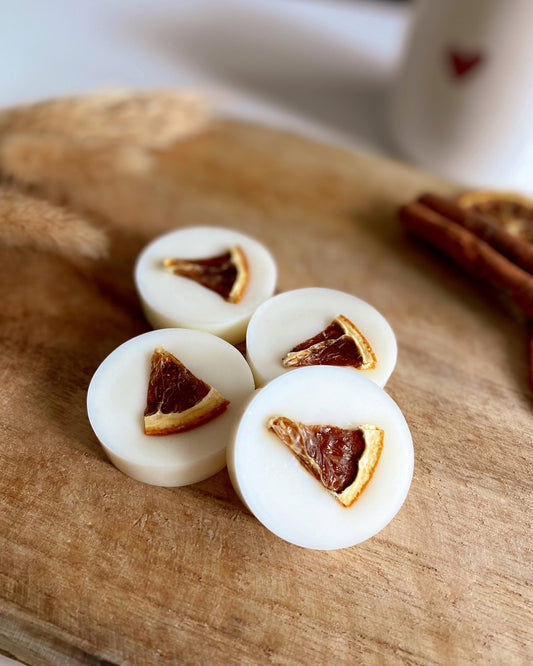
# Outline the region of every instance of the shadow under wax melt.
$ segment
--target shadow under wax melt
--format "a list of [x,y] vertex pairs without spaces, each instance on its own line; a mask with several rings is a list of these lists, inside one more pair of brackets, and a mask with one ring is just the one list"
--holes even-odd
[[[181,228],[158,237],[144,248],[137,259],[134,276],[138,294],[146,317],[154,328],[179,327],[203,330],[223,338],[232,344],[236,344],[244,340],[249,319],[260,304],[273,294],[277,277],[276,264],[269,250],[258,241],[238,231],[220,227],[194,226]],[[175,259],[208,261],[212,258],[223,255],[236,246],[242,254],[247,274],[242,294],[237,302],[230,302],[217,292],[190,278],[173,273],[172,263]]]
[[[240,353],[227,342],[209,333],[185,329],[161,329],[137,336],[118,347],[103,361],[93,376],[88,390],[87,407],[90,423],[106,453],[116,467],[131,477],[149,484],[165,486],[180,486],[198,482],[220,471],[226,465],[226,447],[243,405],[254,390],[253,378],[248,365]],[[157,348],[163,348],[178,359],[195,376],[218,391],[230,403],[225,412],[210,421],[192,429],[175,434],[155,436],[145,434],[143,421],[153,352]]]
[[[408,493],[413,473],[414,455],[411,434],[400,409],[386,392],[370,380],[344,367],[314,366],[294,370],[275,379],[257,391],[246,408],[227,451],[227,464],[233,486],[242,500],[261,523],[280,538],[299,546],[314,549],[329,550],[353,546],[373,536],[387,525],[400,509]],[[301,423],[355,429],[367,423],[384,432],[381,454],[369,482],[351,506],[344,506],[305,468],[294,454],[268,427],[272,417],[285,417]]]

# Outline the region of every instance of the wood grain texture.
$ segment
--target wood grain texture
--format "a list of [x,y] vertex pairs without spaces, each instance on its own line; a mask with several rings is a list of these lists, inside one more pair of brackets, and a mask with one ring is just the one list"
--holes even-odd
[[[58,182],[53,191],[93,214],[112,235],[111,259],[106,264],[78,265],[44,254],[0,249],[0,398],[2,406],[0,457],[0,650],[30,664],[322,664],[529,664],[533,660],[531,601],[531,491],[532,397],[528,384],[528,342],[524,324],[505,299],[466,279],[451,264],[404,236],[394,216],[397,206],[429,188],[448,195],[455,188],[428,175],[376,157],[352,154],[266,128],[228,122],[161,155],[151,179],[124,178],[91,184]],[[206,223],[233,227],[257,237],[271,248],[279,265],[279,291],[311,285],[347,290],[372,303],[388,318],[399,339],[399,361],[386,389],[404,411],[415,441],[415,471],[410,493],[399,515],[376,537],[354,548],[329,553],[306,550],[285,543],[266,530],[238,501],[225,470],[200,484],[174,489],[152,487],[129,479],[108,463],[86,419],[86,387],[97,366],[117,345],[149,328],[142,316],[131,277],[136,254],[150,238],[175,226]]]

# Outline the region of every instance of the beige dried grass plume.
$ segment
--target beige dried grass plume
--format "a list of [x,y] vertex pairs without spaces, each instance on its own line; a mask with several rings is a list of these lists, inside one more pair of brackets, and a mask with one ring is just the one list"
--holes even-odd
[[7,136],[0,143],[0,169],[12,179],[26,185],[59,185],[61,190],[69,190],[82,183],[85,188],[88,184],[111,179],[122,173],[135,174],[147,174],[152,167],[153,159],[149,152],[135,145],[113,145],[90,141],[80,141],[53,135],[16,133]]
[[79,256],[94,259],[99,259],[107,254],[108,242],[107,235],[71,211],[25,193],[12,186],[2,185],[0,189],[0,236],[3,243],[11,247],[20,247],[51,251],[71,259]]
[[[0,111],[0,172],[23,185],[45,186],[46,191],[68,195],[93,183],[108,182],[122,173],[147,173],[152,166],[152,151],[163,150],[178,141],[202,131],[210,124],[210,114],[205,100],[195,94],[176,91],[132,92],[118,91],[81,96],[60,98]],[[96,258],[104,255],[107,244],[104,233],[76,215],[11,188],[2,187],[0,191],[0,239],[6,244],[38,248]]]
[[102,93],[79,97],[66,97],[10,109],[0,112],[0,171],[21,183],[34,185],[63,184],[66,190],[76,186],[80,179],[92,181],[107,180],[120,173],[147,173],[153,162],[151,151],[162,150],[176,142],[204,130],[211,120],[206,101],[196,94],[173,91],[150,92],[122,92]]
[[5,110],[0,113],[0,140],[8,134],[14,133],[48,135],[63,137],[72,141],[135,145],[149,149],[164,149],[179,140],[204,129],[209,122],[209,111],[204,99],[193,93],[161,90],[150,92],[134,92],[120,91],[99,93],[83,96],[64,97]]

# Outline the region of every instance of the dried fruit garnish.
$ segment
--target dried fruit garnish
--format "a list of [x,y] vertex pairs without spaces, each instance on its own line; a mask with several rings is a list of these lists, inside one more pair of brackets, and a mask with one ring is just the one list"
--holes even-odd
[[384,431],[373,425],[361,425],[354,429],[345,429],[329,425],[307,425],[282,416],[275,416],[268,421],[267,426],[296,456],[302,465],[315,476],[334,497],[346,507],[352,505],[370,481],[379,460],[383,446]]
[[210,421],[224,412],[230,403],[218,391],[195,376],[173,355],[160,347],[155,349],[151,359],[151,368],[147,394],[147,402],[144,414],[145,435],[169,435],[190,430]]
[[463,193],[456,201],[460,207],[490,216],[496,220],[510,233],[533,243],[533,201],[523,196],[513,193],[493,191],[475,191]]
[[235,245],[227,252],[217,256],[203,259],[186,259],[168,258],[164,260],[163,264],[170,269],[174,274],[194,280],[203,286],[217,293],[230,303],[236,303],[240,301],[248,284],[249,272],[246,257],[241,247]]
[[352,366],[362,370],[371,369],[376,366],[376,358],[370,344],[352,322],[342,315],[338,315],[328,327],[318,334],[294,347],[282,360],[282,365],[286,368],[315,365]]

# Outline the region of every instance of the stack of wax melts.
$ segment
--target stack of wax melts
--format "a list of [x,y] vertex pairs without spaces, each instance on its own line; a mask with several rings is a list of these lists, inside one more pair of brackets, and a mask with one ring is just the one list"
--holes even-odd
[[[136,286],[146,317],[156,329],[124,343],[104,360],[90,383],[87,405],[90,422],[111,461],[121,470],[137,480],[166,487],[192,484],[218,472],[226,464],[235,491],[261,523],[278,536],[296,545],[318,549],[335,549],[354,545],[374,535],[394,517],[407,495],[413,471],[413,448],[409,429],[397,405],[382,388],[394,369],[397,355],[396,338],[385,318],[367,303],[347,293],[323,288],[301,289],[273,296],[277,269],[271,254],[261,243],[241,233],[217,227],[186,227],[156,238],[140,254],[135,267]],[[247,340],[247,360],[233,345]]]

